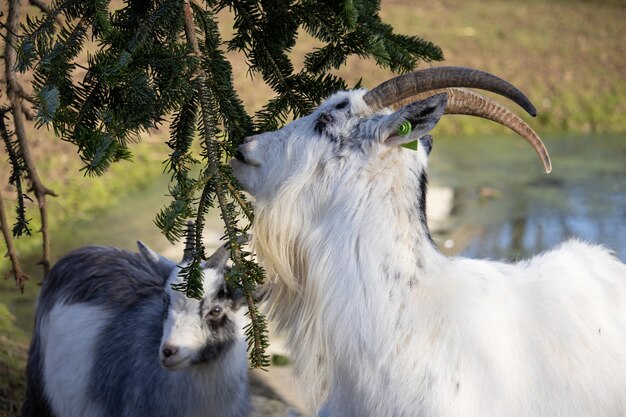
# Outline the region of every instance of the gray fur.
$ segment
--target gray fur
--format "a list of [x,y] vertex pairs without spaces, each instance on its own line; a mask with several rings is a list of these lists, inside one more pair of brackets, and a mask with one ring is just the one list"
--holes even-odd
[[[43,372],[45,358],[40,333],[52,308],[58,304],[72,305],[81,303],[97,306],[112,314],[98,338],[92,364],[90,376],[88,400],[98,405],[103,417],[160,416],[165,417],[188,416],[190,407],[197,411],[199,402],[206,403],[208,397],[214,405],[203,414],[209,417],[244,417],[248,411],[247,369],[245,353],[241,352],[242,372],[224,372],[233,356],[225,356],[233,347],[239,336],[235,322],[226,313],[220,323],[214,327],[211,336],[192,367],[178,370],[167,370],[160,364],[159,351],[169,299],[164,289],[170,274],[176,271],[174,263],[157,255],[143,244],[139,244],[140,254],[107,247],[87,247],[76,250],[63,257],[52,269],[44,282],[38,302],[34,335],[31,344],[27,370],[27,395],[22,411],[23,417],[62,417],[54,414],[44,389],[45,380]],[[202,304],[223,306],[225,311],[235,310],[241,305],[236,293],[227,290],[223,281],[220,285],[225,291],[214,291],[215,299],[204,299]],[[164,267],[168,261],[170,266],[169,272]],[[216,264],[221,272],[225,266]],[[221,378],[228,373],[233,378]]]

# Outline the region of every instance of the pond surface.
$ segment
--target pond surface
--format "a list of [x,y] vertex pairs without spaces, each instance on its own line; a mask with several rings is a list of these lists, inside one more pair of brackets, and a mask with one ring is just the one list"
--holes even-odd
[[432,184],[450,186],[454,191],[454,203],[447,227],[453,230],[469,226],[472,233],[460,252],[462,256],[513,260],[527,257],[553,247],[567,238],[578,238],[591,242],[600,243],[613,250],[622,261],[626,261],[626,135],[608,136],[569,136],[544,138],[552,158],[553,170],[551,174],[543,173],[538,157],[524,141],[515,137],[476,139],[443,139],[435,143],[430,162]]
[[[430,181],[434,186],[451,188],[453,197],[450,215],[435,238],[446,253],[460,253],[464,256],[513,260],[523,258],[552,247],[567,238],[574,237],[603,244],[615,251],[622,261],[626,261],[626,135],[609,136],[556,136],[544,138],[553,160],[553,172],[548,175],[543,173],[538,157],[524,141],[514,136],[483,138],[436,138],[430,162],[431,172]],[[167,201],[167,179],[163,178],[152,186],[121,201],[117,206],[90,219],[73,223],[53,237],[54,260],[71,249],[90,244],[111,245],[134,250],[138,239],[171,257],[177,257],[176,253],[154,225],[153,220],[157,212]],[[33,320],[34,301],[39,288],[32,278],[24,295],[19,294],[9,281],[0,280],[0,303],[7,303],[16,316],[20,327],[30,332]],[[216,214],[209,224],[214,230],[209,240],[217,240],[221,233],[220,222]],[[40,268],[36,267],[26,271],[33,277],[41,276]]]

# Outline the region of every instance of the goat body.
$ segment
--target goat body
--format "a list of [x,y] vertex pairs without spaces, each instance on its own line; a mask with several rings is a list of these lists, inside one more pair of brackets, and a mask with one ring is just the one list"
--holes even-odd
[[[175,366],[170,362],[176,355],[163,356],[164,325],[175,312],[175,304],[185,307],[190,318],[188,325],[202,336],[202,331],[189,325],[197,314],[200,301],[184,299],[184,294],[174,294],[169,287],[177,278],[178,269],[172,262],[160,275],[159,266],[148,257],[112,248],[86,247],[68,254],[56,264],[44,282],[38,302],[34,335],[31,344],[27,371],[28,389],[22,416],[90,417],[139,416],[168,416],[241,417],[247,415],[247,363],[240,321],[231,315],[227,337],[219,343],[209,344],[205,336],[206,349],[215,354],[211,357],[197,357],[193,362]],[[223,285],[223,271],[207,269],[205,273],[205,304],[215,297],[215,291],[210,287]]]
[[[626,266],[605,248],[572,240],[551,251],[522,262],[510,263],[444,257],[431,241],[425,217],[426,170],[433,139],[426,135],[441,116],[445,102],[439,95],[410,104],[394,113],[387,110],[375,113],[362,101],[363,91],[336,93],[310,115],[297,120],[277,131],[246,138],[232,167],[238,179],[256,199],[253,245],[268,275],[270,314],[287,334],[296,369],[301,376],[314,404],[327,402],[331,415],[339,417],[480,416],[568,416],[626,416]],[[409,120],[414,131],[404,139],[394,133],[398,124]],[[397,145],[418,139],[417,153]]]

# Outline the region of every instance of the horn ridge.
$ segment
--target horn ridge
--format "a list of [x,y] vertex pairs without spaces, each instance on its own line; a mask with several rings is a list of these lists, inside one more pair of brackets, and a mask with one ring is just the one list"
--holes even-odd
[[550,157],[545,145],[537,134],[525,121],[505,107],[492,100],[485,97],[473,91],[455,88],[448,88],[434,90],[412,96],[405,99],[392,105],[393,108],[399,108],[410,102],[427,98],[435,94],[446,93],[448,96],[448,102],[444,114],[452,114],[469,115],[488,119],[507,127],[523,137],[533,148],[540,158],[543,164],[545,173],[551,172],[552,168]]
[[403,100],[414,95],[436,89],[455,87],[475,88],[493,92],[508,98],[515,102],[534,117],[537,113],[533,104],[520,90],[505,80],[487,72],[466,67],[456,66],[442,66],[429,68],[401,75],[384,82],[366,93],[363,98],[368,105],[376,111],[389,106],[396,102]]

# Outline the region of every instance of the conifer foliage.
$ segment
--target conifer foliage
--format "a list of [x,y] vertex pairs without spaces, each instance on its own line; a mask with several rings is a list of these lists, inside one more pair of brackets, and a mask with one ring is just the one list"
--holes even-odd
[[[240,243],[253,217],[253,211],[225,162],[246,135],[280,127],[290,118],[306,115],[325,97],[334,91],[348,87],[343,79],[327,72],[343,65],[350,55],[374,59],[378,65],[396,72],[411,71],[419,61],[440,60],[442,56],[440,49],[431,43],[416,37],[396,34],[379,16],[380,0],[127,0],[115,11],[108,0],[53,0],[48,14],[27,20],[17,50],[17,70],[34,72],[36,124],[52,126],[59,137],[76,145],[87,175],[101,175],[116,161],[131,158],[130,144],[145,130],[159,127],[164,120],[171,120],[168,145],[172,151],[165,165],[172,178],[170,187],[171,203],[157,215],[156,222],[170,241],[178,241],[185,233],[187,220],[195,219],[195,247],[191,264],[184,269],[185,283],[178,288],[192,298],[201,296],[200,269],[205,253],[201,238],[205,215],[214,207],[220,213],[225,225],[225,239],[230,242],[233,265],[228,278],[231,284],[240,286],[246,295],[252,325],[247,329],[252,366],[268,366],[265,350],[267,343],[265,318],[258,312],[253,298],[254,288],[263,281],[263,271]],[[226,51],[239,51],[245,54],[250,73],[268,84],[275,93],[262,110],[253,115],[247,113],[233,85],[233,70]],[[296,70],[289,54],[297,41],[298,31],[303,31],[322,42],[322,46],[307,53],[302,71]],[[76,78],[77,59],[87,40],[97,42],[98,49],[90,51],[84,77]],[[220,11],[234,16],[234,34],[232,39],[223,39],[217,23]],[[202,152],[194,155],[193,140],[199,140]]]

